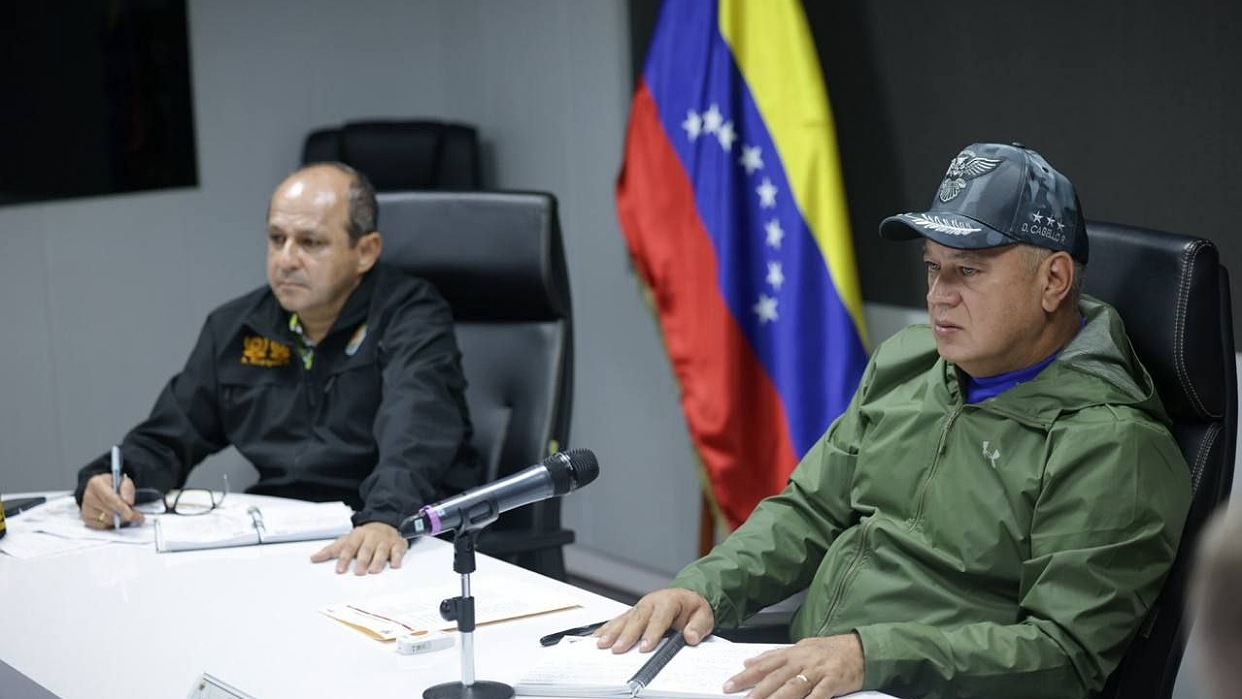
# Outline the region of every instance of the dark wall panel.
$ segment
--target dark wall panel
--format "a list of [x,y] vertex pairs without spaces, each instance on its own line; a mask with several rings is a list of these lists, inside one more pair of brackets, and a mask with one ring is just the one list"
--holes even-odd
[[[881,242],[875,232],[879,220],[890,213],[927,207],[951,156],[962,146],[977,140],[1020,141],[1038,150],[1076,183],[1086,216],[1203,236],[1215,240],[1235,277],[1242,275],[1242,235],[1233,224],[1242,205],[1242,93],[1235,88],[1242,68],[1242,3],[1198,0],[1179,4],[1149,0],[1079,2],[1003,3],[974,0],[946,3],[900,0],[853,2],[804,1],[825,75],[838,132],[864,297],[869,301],[921,307],[923,294],[917,245]],[[635,51],[643,55],[659,0],[632,0]]]
[[194,130],[186,0],[60,0],[56,2],[9,2],[0,20],[0,205],[197,185],[197,163]]

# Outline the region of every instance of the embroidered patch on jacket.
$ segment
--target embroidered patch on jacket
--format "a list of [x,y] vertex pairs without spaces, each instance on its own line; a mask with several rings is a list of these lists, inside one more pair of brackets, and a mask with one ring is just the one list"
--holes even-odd
[[939,189],[938,196],[941,202],[946,203],[958,196],[965,188],[968,181],[989,173],[1001,163],[1003,159],[979,157],[972,151],[964,150],[952,160]]
[[275,367],[288,365],[291,360],[291,350],[289,346],[260,336],[244,336],[241,363],[247,365],[266,367]]
[[351,338],[345,349],[346,356],[352,356],[356,353],[366,337],[367,333],[367,324],[363,322],[357,329]]

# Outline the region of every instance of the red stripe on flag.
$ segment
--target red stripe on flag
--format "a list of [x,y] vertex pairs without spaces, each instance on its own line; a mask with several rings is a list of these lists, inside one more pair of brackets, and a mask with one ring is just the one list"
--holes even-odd
[[636,93],[629,120],[624,163],[617,184],[617,207],[622,231],[637,269],[653,292],[667,349],[682,389],[682,405],[693,440],[707,470],[716,499],[731,528],[741,524],[762,497],[781,491],[797,461],[779,395],[727,307],[718,287],[717,258],[696,208],[693,187],[662,127],[652,95],[644,82]]

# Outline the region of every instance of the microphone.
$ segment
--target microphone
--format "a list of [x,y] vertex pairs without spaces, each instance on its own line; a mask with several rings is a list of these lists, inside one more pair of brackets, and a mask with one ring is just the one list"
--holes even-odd
[[558,497],[589,484],[598,476],[599,468],[595,454],[587,449],[574,449],[566,452],[557,452],[537,464],[505,478],[477,487],[433,505],[424,506],[419,512],[403,520],[399,527],[400,534],[407,539],[422,536],[434,536],[446,531],[480,529],[495,521],[502,512],[553,497]]

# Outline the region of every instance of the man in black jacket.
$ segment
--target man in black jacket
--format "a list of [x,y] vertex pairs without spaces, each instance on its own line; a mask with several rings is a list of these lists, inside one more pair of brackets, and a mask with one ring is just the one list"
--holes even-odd
[[136,487],[165,491],[182,486],[191,468],[209,455],[231,444],[259,470],[259,480],[248,492],[320,501],[342,500],[355,509],[353,530],[312,556],[313,561],[337,560],[337,572],[378,573],[388,564],[398,568],[407,547],[396,525],[423,505],[476,484],[482,471],[470,442],[472,430],[464,397],[465,385],[448,306],[429,283],[377,264],[382,247],[373,188],[363,175],[342,163],[311,165],[290,175],[274,192],[267,216],[267,284],[212,311],[183,370],[168,382],[148,419],[127,434],[121,446],[124,474],[120,497],[115,492],[106,455],[82,468],[76,494],[86,526],[110,529],[117,514],[123,523],[143,520],[132,507]]

